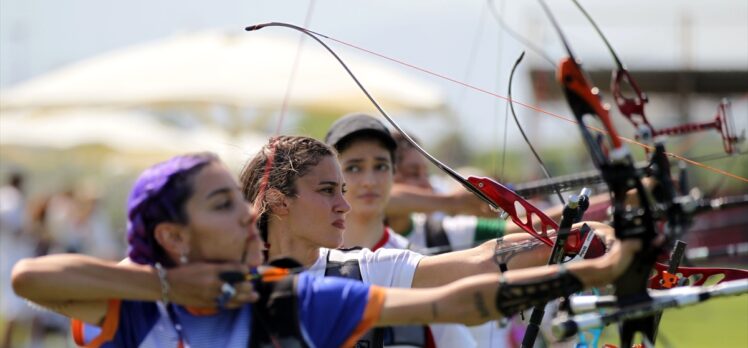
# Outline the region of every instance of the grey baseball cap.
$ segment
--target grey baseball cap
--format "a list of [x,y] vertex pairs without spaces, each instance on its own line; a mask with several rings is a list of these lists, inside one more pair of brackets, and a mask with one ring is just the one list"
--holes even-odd
[[377,119],[369,115],[361,113],[352,113],[344,116],[333,123],[325,137],[325,143],[335,147],[343,140],[355,135],[364,135],[362,134],[372,135],[380,139],[390,151],[394,151],[398,146],[387,127]]

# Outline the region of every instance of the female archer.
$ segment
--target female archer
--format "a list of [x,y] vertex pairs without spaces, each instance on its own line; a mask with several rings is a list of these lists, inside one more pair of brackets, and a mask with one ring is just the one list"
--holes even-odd
[[[115,263],[83,255],[61,254],[22,260],[14,266],[12,284],[16,293],[37,304],[73,318],[72,327],[76,343],[92,347],[143,347],[148,346],[179,347],[286,347],[350,347],[362,333],[372,326],[440,322],[476,323],[516,313],[541,301],[575,292],[586,286],[598,286],[611,282],[624,271],[639,246],[639,241],[623,241],[601,258],[574,263],[567,267],[550,266],[470,277],[446,286],[430,289],[390,289],[344,279],[315,277],[309,274],[274,268],[253,272],[262,262],[261,241],[255,228],[253,215],[234,178],[214,155],[196,154],[177,157],[149,168],[137,180],[128,200],[128,237],[130,262]],[[319,191],[321,196],[338,201],[342,196],[342,182],[335,187]],[[307,192],[300,188],[295,197],[309,199]]]
[[[367,132],[349,132],[360,142],[371,141],[374,145],[360,152],[364,158],[345,156],[358,153],[355,142],[337,157],[334,149],[312,138],[297,136],[281,136],[272,139],[243,169],[240,180],[245,197],[258,207],[260,232],[268,243],[268,258],[272,260],[289,257],[297,260],[312,273],[319,276],[341,276],[380,286],[410,288],[441,286],[475,274],[497,273],[502,269],[518,269],[546,264],[550,248],[525,233],[517,233],[489,241],[473,249],[426,257],[411,251],[383,248],[347,250],[336,250],[344,243],[354,245],[349,239],[358,227],[356,218],[370,218],[372,228],[359,234],[375,233],[373,240],[390,233],[385,227],[382,219],[392,173],[391,156],[377,138],[365,140]],[[387,330],[388,334],[369,333],[361,340],[368,340],[371,346],[382,346],[389,342],[382,337],[392,338],[398,331]],[[364,127],[377,127],[382,135],[386,128],[373,118],[366,116]],[[421,341],[410,341],[411,345],[425,345],[429,333],[421,333]],[[351,127],[345,123],[335,123],[342,129],[370,130],[370,128]],[[602,230],[611,230],[607,225],[592,223],[593,227]],[[352,180],[353,175],[369,175],[363,180]],[[337,159],[341,160],[345,170],[341,169]],[[375,246],[362,244],[370,248]]]

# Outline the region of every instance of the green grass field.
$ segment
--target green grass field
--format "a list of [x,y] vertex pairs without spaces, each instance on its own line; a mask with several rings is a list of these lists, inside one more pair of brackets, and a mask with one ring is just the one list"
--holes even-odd
[[[668,348],[672,347],[685,348],[691,347],[696,348],[716,347],[733,348],[748,348],[748,294],[734,297],[715,299],[686,308],[668,310],[662,318],[659,331],[656,347]],[[605,329],[601,342],[618,345],[618,335],[614,326]]]

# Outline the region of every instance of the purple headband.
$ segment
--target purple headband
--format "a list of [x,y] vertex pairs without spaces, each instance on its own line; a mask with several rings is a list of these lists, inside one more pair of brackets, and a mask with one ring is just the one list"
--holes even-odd
[[128,255],[132,261],[142,264],[152,264],[161,260],[157,260],[155,240],[152,231],[148,231],[144,219],[144,214],[148,213],[152,219],[156,218],[165,221],[173,221],[177,216],[177,212],[180,208],[174,200],[175,193],[164,192],[164,188],[173,178],[200,166],[217,161],[217,157],[210,153],[201,153],[177,156],[148,168],[138,177],[127,201],[128,214],[127,229]]

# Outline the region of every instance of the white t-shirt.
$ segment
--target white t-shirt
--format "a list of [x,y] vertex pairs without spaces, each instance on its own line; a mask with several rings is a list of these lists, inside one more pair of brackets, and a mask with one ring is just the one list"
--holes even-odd
[[[363,249],[350,251],[343,253],[335,253],[334,256],[341,256],[345,259],[335,261],[358,260],[359,266],[363,282],[385,287],[391,287],[410,288],[413,280],[414,274],[418,264],[423,257],[422,255],[408,250],[388,249],[383,248],[376,251],[368,249]],[[315,263],[307,271],[316,276],[324,276],[327,265],[328,256],[330,249],[324,248],[320,248],[319,256]]]

